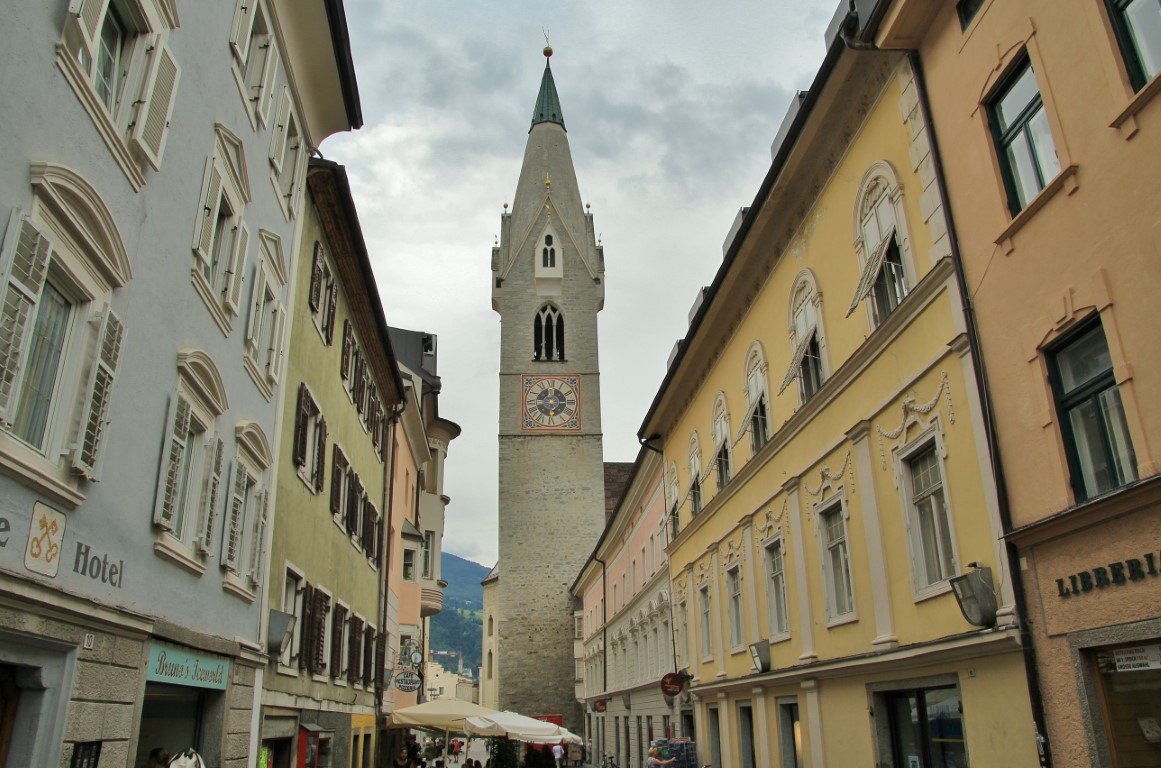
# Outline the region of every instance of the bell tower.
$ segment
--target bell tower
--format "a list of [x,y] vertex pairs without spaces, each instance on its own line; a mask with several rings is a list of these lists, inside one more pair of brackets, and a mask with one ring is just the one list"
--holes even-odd
[[498,632],[496,682],[500,707],[528,714],[563,714],[568,728],[581,733],[581,711],[575,694],[574,627],[570,586],[592,550],[604,526],[604,481],[597,320],[605,298],[603,249],[596,243],[592,216],[582,204],[559,99],[549,62],[553,50],[545,47],[546,62],[511,209],[502,215],[499,243],[492,251],[492,308],[501,316],[499,432],[499,579],[496,611]]

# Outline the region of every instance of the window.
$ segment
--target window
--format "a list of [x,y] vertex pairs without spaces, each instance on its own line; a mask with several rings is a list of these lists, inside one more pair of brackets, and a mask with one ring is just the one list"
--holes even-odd
[[1110,15],[1133,88],[1138,91],[1161,70],[1161,5],[1155,0],[1106,0]]
[[729,420],[724,398],[719,397],[714,410],[713,432],[715,449],[715,457],[714,461],[718,487],[719,491],[728,483],[731,477],[730,442],[730,433]]
[[321,492],[324,484],[327,426],[326,421],[306,384],[301,382],[298,389],[292,457],[299,478],[315,493]]
[[584,621],[583,616],[578,615],[574,617],[574,639],[580,640],[584,638]]
[[233,73],[248,114],[252,126],[265,125],[273,95],[273,87],[278,68],[279,56],[264,3],[254,0],[239,0],[233,20],[230,42],[233,59]]
[[740,648],[743,644],[743,625],[742,604],[741,573],[739,565],[727,570],[726,577],[729,603],[728,610],[728,616],[730,640],[730,645],[732,649]]
[[228,335],[234,317],[238,316],[250,236],[249,229],[243,220],[244,206],[250,195],[241,140],[220,124],[216,130],[214,153],[207,159],[199,205],[196,215],[192,247],[196,258],[191,281],[223,333]]
[[243,422],[236,426],[236,454],[224,521],[220,560],[223,571],[223,589],[250,602],[257,598],[257,591],[263,582],[263,569],[268,549],[265,540],[269,519],[269,496],[266,473],[273,460],[268,440],[259,426],[253,422]]
[[305,161],[307,154],[304,150],[303,139],[289,87],[284,87],[272,133],[269,157],[271,168],[271,180],[278,195],[282,209],[288,218],[293,217],[300,195],[301,180],[305,170]]
[[[315,241],[313,254],[311,280],[308,294],[308,302],[315,326],[328,346],[332,343],[334,323],[337,305],[337,287],[325,255],[325,251],[321,242]],[[354,355],[355,347],[353,329],[348,321],[344,321],[343,353],[341,359],[341,375],[348,383],[348,387],[352,386],[353,379],[351,367],[354,363]]]
[[700,453],[696,433],[691,436],[689,451],[688,465],[690,480],[689,499],[690,497],[691,516],[696,516],[702,508]]
[[348,623],[345,650],[347,677],[348,682],[354,685],[361,683],[363,673],[362,664],[365,639],[365,623],[361,616],[354,615]]
[[957,13],[961,23],[961,28],[966,30],[980,9],[984,4],[985,0],[959,0],[956,4]]
[[908,288],[903,263],[900,232],[896,216],[894,197],[901,194],[897,183],[889,187],[886,178],[876,175],[871,180],[861,205],[860,238],[856,246],[864,260],[860,280],[847,312],[848,318],[864,299],[871,298],[872,319],[876,327],[885,321],[907,294]]
[[[16,208],[12,211],[0,258],[0,461],[15,475],[73,505],[83,500],[82,479],[95,480],[100,477],[125,327],[110,305],[114,290],[127,282],[130,270],[124,247],[106,207],[89,184],[71,171],[58,166],[38,165],[31,170],[35,197],[31,215]],[[83,235],[58,243],[46,234],[54,232],[75,232]]]
[[403,554],[403,577],[405,581],[415,581],[415,551],[409,548],[405,548]]
[[534,320],[533,334],[534,342],[533,361],[565,361],[564,336],[564,320],[560,310],[550,304],[546,304],[538,312]]
[[968,764],[963,717],[963,703],[956,686],[888,692],[884,697],[888,713],[888,724],[892,749],[892,764],[938,768]]
[[282,271],[281,242],[277,236],[262,229],[260,239],[261,260],[255,264],[252,281],[250,311],[245,344],[245,368],[266,399],[272,398],[274,385],[278,382],[283,362],[287,313],[281,299],[281,292],[286,281],[285,275]]
[[155,548],[156,554],[197,574],[204,572],[204,561],[212,552],[224,467],[224,440],[217,434],[216,420],[227,408],[220,375],[209,356],[199,350],[180,353],[178,360],[179,376],[177,388],[170,398],[165,424],[164,446],[159,470],[153,521],[159,532]]
[[428,530],[424,532],[424,538],[422,556],[422,575],[424,579],[429,579],[433,578],[434,537],[434,531]]
[[845,618],[853,614],[854,608],[846,524],[842,502],[832,505],[819,513],[819,522],[822,545],[822,558],[826,591],[828,621]]
[[328,671],[330,677],[341,684],[345,681],[345,674],[349,668],[350,630],[351,621],[348,617],[349,608],[341,603],[336,603],[331,619],[329,658]]
[[766,389],[766,368],[762,357],[757,351],[750,356],[747,366],[746,381],[747,402],[749,413],[749,428],[752,454],[757,454],[769,439],[769,420]]
[[1002,83],[997,91],[988,101],[988,114],[1007,192],[1010,211],[1014,217],[1033,199],[1060,170],[1060,166],[1050,128],[1034,73],[1029,60],[1025,57]]
[[553,237],[550,233],[544,236],[544,245],[542,249],[542,267],[549,268],[554,268],[556,265],[556,250],[553,243]]
[[768,577],[767,590],[767,606],[769,621],[769,631],[771,638],[783,637],[789,633],[783,541],[778,539],[767,545],[765,550],[766,568]]
[[303,619],[300,632],[300,649],[299,666],[312,674],[326,674],[331,638],[327,631],[329,614],[331,609],[331,596],[323,589],[315,585],[305,584],[303,595]]
[[912,548],[916,586],[919,591],[944,582],[957,572],[951,527],[944,489],[941,465],[936,443],[932,440],[905,460],[909,480],[909,515],[908,526],[912,539]]
[[494,618],[490,615],[488,618],[487,630],[487,634],[489,637],[493,636],[494,628]]
[[98,768],[100,760],[102,741],[91,741],[89,742],[78,742],[74,743],[72,757],[70,763],[70,768]]
[[794,293],[793,310],[791,319],[794,344],[790,365],[779,390],[780,395],[794,379],[798,379],[800,403],[806,403],[818,390],[824,381],[824,370],[822,354],[823,345],[819,319],[819,308],[820,298],[811,278],[800,278]]
[[584,665],[585,663],[583,659],[574,659],[575,674],[575,682],[582,682],[584,679]]
[[168,29],[177,25],[176,11],[171,0],[71,0],[56,60],[66,79],[97,128],[100,135],[135,191],[144,186],[143,162],[159,171],[164,151],[180,73],[177,62],[167,45]]
[[700,588],[698,594],[700,617],[700,628],[701,658],[706,659],[712,658],[713,653],[712,640],[712,621],[709,589],[708,585]]
[[493,652],[489,650],[487,657],[487,678],[492,680],[493,676]]
[[[303,621],[303,576],[295,569],[288,567],[285,573],[281,611],[295,616],[295,626],[300,627]],[[301,651],[302,641],[300,632],[295,632],[279,660],[280,665],[287,667],[296,667]]]
[[1051,351],[1051,376],[1075,496],[1079,502],[1100,495],[1137,479],[1136,459],[1112,365],[1110,354],[1101,325],[1095,324],[1081,330]]

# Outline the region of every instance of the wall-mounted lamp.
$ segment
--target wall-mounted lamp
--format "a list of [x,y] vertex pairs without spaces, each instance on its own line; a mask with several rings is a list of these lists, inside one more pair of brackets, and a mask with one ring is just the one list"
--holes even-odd
[[770,670],[771,663],[770,652],[770,644],[768,640],[762,640],[748,646],[755,672],[766,672]]
[[966,564],[973,570],[960,576],[950,579],[950,585],[955,595],[962,614],[969,624],[980,627],[990,627],[996,625],[997,603],[992,583],[991,569],[974,562]]
[[266,646],[268,655],[272,658],[280,657],[289,645],[291,641],[297,617],[293,614],[284,612],[279,610],[271,609],[269,615]]

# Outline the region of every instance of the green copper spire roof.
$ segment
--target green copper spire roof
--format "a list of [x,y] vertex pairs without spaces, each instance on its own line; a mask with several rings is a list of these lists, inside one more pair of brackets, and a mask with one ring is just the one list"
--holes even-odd
[[543,52],[546,57],[546,64],[540,89],[535,106],[530,129],[540,123],[557,123],[563,128],[565,127],[559,98],[549,64],[548,58],[552,55],[552,47],[546,47]]

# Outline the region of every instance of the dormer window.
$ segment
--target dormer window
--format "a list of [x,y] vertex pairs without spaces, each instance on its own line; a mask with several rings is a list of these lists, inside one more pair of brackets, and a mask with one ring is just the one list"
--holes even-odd
[[556,250],[553,244],[553,236],[547,233],[544,238],[544,244],[542,250],[542,268],[556,268]]

